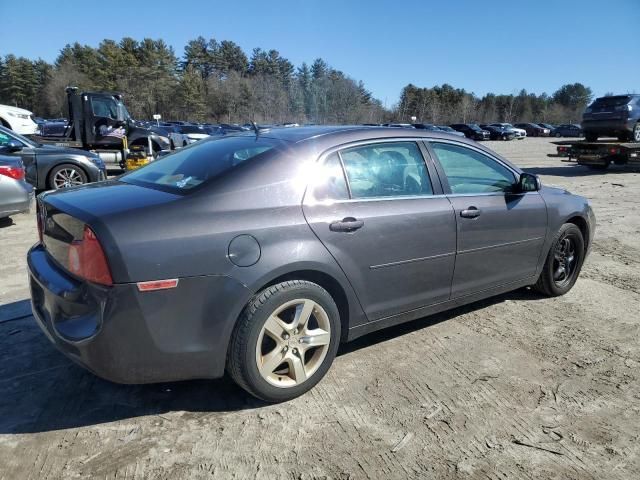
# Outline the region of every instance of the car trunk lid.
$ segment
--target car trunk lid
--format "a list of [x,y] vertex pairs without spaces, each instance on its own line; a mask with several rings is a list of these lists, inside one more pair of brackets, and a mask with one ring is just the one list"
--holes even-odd
[[179,195],[143,187],[113,181],[99,184],[90,184],[82,187],[41,194],[38,199],[38,221],[42,244],[50,256],[67,271],[74,271],[70,262],[70,252],[87,237],[87,228],[91,229],[89,235],[95,234],[114,273],[113,281],[118,282],[118,272],[123,270],[112,264],[120,256],[109,228],[110,219],[124,214],[131,215],[142,214],[145,209],[180,199]]

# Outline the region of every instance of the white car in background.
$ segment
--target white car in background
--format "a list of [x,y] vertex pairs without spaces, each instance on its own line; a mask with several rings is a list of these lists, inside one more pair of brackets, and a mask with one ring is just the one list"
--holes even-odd
[[177,125],[181,133],[188,138],[190,143],[194,143],[194,142],[210,137],[210,132],[206,128],[200,125]]
[[494,126],[506,128],[512,130],[516,132],[516,139],[522,139],[526,137],[527,137],[527,133],[525,129],[514,127],[512,124],[508,123],[492,123],[491,126]]
[[26,135],[36,134],[38,131],[38,126],[34,121],[32,112],[19,108],[6,105],[0,105],[0,125],[4,126],[14,131],[19,134]]

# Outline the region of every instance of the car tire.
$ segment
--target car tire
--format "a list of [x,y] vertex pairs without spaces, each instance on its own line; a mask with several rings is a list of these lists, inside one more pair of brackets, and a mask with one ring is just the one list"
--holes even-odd
[[57,190],[74,186],[82,185],[88,183],[88,177],[84,170],[79,166],[72,164],[59,164],[50,171],[48,178],[48,186],[50,189]]
[[276,284],[261,291],[250,300],[240,317],[232,335],[227,357],[227,371],[235,382],[253,396],[270,403],[287,401],[306,393],[320,381],[329,369],[336,355],[340,341],[341,325],[338,308],[330,294],[317,284],[299,279]]
[[596,142],[598,139],[598,135],[596,134],[590,133],[586,133],[585,136],[586,141],[591,142]]
[[555,137],[557,138],[561,138],[562,136],[559,132],[557,133],[555,133]]
[[554,237],[543,268],[538,280],[533,287],[541,293],[551,297],[563,295],[570,291],[574,285],[579,275],[584,260],[585,250],[585,242],[581,231],[575,224],[565,223],[559,230]]
[[635,142],[640,143],[640,122],[637,122],[635,125],[631,135],[631,141]]

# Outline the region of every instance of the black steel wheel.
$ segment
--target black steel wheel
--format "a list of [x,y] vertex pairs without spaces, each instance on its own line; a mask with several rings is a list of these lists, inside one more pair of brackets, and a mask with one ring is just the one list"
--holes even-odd
[[584,260],[585,250],[585,243],[582,231],[574,224],[568,223],[561,226],[555,237],[548,254],[543,268],[535,287],[540,292],[549,296],[558,296],[566,294],[574,285],[578,277]]

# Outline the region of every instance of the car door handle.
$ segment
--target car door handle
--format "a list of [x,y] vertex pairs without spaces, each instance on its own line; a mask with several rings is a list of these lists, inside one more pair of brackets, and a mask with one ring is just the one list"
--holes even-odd
[[332,222],[329,226],[330,230],[336,232],[351,232],[355,231],[359,229],[364,226],[364,221],[356,219],[352,217],[347,217],[339,221]]
[[481,210],[474,206],[471,206],[466,209],[465,209],[460,212],[460,216],[466,218],[476,218],[481,215]]

